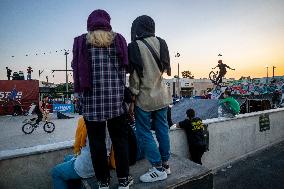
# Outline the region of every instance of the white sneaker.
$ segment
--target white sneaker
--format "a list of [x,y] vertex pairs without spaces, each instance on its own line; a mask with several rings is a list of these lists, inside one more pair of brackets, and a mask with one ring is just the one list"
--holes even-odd
[[140,181],[145,182],[153,182],[167,179],[167,173],[165,171],[161,171],[157,170],[154,166],[153,168],[151,168],[148,172],[141,176],[140,177]]

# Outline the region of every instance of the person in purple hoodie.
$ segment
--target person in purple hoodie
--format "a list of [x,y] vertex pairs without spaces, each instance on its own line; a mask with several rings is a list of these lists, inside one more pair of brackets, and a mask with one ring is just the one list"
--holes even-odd
[[74,39],[73,52],[73,59],[72,63],[74,83],[74,92],[81,94],[82,112],[86,124],[92,161],[96,177],[98,181],[99,188],[104,189],[109,188],[110,180],[110,175],[108,165],[106,145],[105,146],[106,127],[107,127],[112,141],[115,154],[116,169],[119,185],[118,189],[128,189],[133,182],[133,178],[129,176],[128,141],[128,132],[126,118],[126,111],[123,104],[124,96],[124,91],[126,80],[126,70],[128,63],[128,54],[126,41],[123,36],[117,33],[113,32],[110,23],[111,17],[105,10],[95,10],[89,16],[87,22],[87,34],[83,34]]

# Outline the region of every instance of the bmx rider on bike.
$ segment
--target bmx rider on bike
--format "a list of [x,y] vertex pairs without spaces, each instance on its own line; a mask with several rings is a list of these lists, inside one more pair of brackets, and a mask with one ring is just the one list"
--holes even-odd
[[218,67],[219,69],[219,74],[215,81],[217,85],[220,83],[222,83],[222,79],[225,75],[227,72],[226,68],[228,68],[232,70],[236,70],[232,68],[222,62],[222,60],[218,60],[218,65],[215,67],[211,69],[214,69]]
[[41,100],[37,106],[36,105],[35,111],[37,115],[38,116],[35,124],[37,124],[37,126],[42,119],[43,117],[43,115],[49,113],[47,112],[48,98],[49,98],[48,95],[44,95],[46,96],[43,96],[42,102]]

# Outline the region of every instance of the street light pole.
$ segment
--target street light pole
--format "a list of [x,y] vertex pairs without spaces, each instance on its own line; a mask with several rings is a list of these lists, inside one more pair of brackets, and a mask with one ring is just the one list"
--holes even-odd
[[179,67],[179,62],[178,64],[178,95],[180,98],[180,81],[179,72],[180,74]]
[[[179,72],[180,74],[179,67],[179,61],[178,64],[178,72],[177,85],[177,93],[180,98],[180,81]],[[175,56],[176,58],[180,57],[180,53],[177,52]]]
[[274,77],[274,71],[276,67],[274,65],[273,67],[273,79]]
[[66,60],[66,70],[65,68],[66,74],[66,97],[68,100],[68,75],[67,70],[68,72],[67,67],[67,57],[69,53],[68,51],[70,50],[65,50],[64,48],[65,53],[64,53]]
[[268,84],[268,66],[266,64],[266,70],[267,68],[266,72],[267,70],[266,80],[266,84]]

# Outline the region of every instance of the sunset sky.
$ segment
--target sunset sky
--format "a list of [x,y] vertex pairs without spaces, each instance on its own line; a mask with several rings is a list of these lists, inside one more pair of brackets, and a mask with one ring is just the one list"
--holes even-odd
[[[44,70],[41,80],[45,80],[45,76],[49,76],[49,81],[58,83],[65,81],[65,74],[56,72],[53,79],[51,69],[65,69],[65,57],[60,50],[65,49],[72,50],[73,38],[78,35],[86,32],[86,21],[89,14],[96,9],[105,9],[112,17],[111,23],[114,31],[123,34],[130,43],[130,30],[132,22],[138,16],[146,14],[152,17],[156,23],[156,35],[162,37],[167,41],[170,51],[173,75],[177,75],[177,63],[180,63],[180,71],[190,70],[196,78],[208,77],[211,68],[217,66],[218,54],[222,54],[223,62],[236,69],[236,71],[228,71],[227,78],[232,77],[237,79],[242,76],[261,77],[267,76],[265,65],[269,66],[269,76],[272,76],[272,66],[276,66],[275,75],[284,75],[284,0],[161,0],[145,0],[141,1],[129,0],[47,0],[0,0],[0,7],[0,79],[6,79],[6,65],[14,71],[24,70],[26,76],[26,69],[29,65],[34,68],[33,78],[38,78],[38,69]],[[72,52],[68,57],[68,68],[70,68],[72,56]],[[182,55],[178,58],[173,57],[177,51]]]

